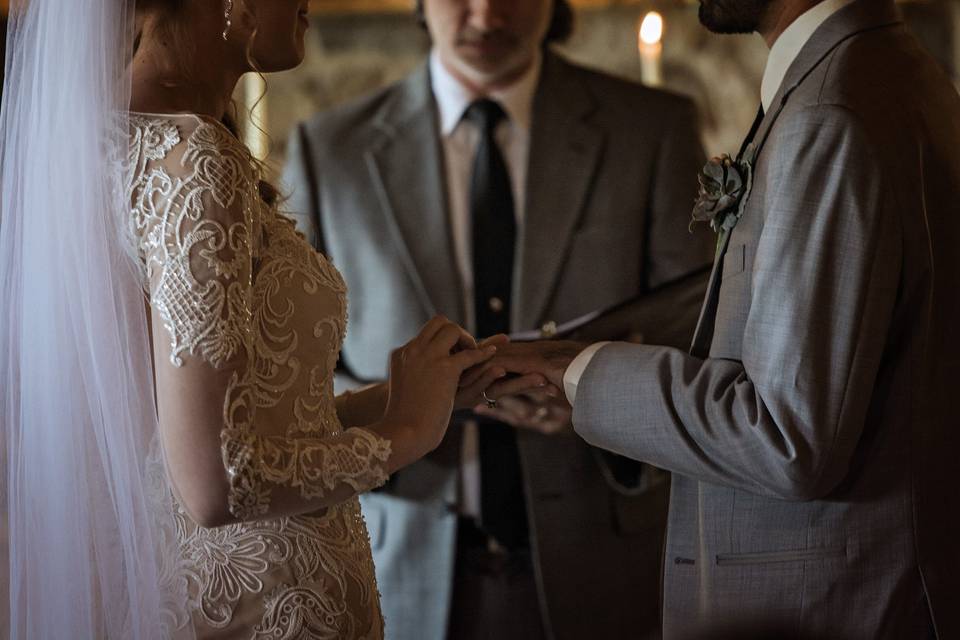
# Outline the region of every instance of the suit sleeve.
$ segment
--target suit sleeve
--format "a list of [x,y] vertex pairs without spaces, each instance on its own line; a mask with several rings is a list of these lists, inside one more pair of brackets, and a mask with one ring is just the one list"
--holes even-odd
[[703,481],[726,485],[785,500],[812,500],[825,496],[843,480],[863,429],[896,300],[901,261],[901,234],[895,206],[884,187],[884,175],[865,130],[854,114],[839,106],[815,106],[779,122],[767,145],[771,169],[764,204],[766,218],[757,242],[751,287],[752,300],[743,330],[742,360],[698,359],[676,349],[644,345],[610,344],[594,357],[579,384],[574,412],[575,429],[590,443]]
[[323,243],[320,232],[320,216],[318,176],[314,168],[314,162],[304,124],[300,123],[294,128],[289,137],[287,149],[287,157],[282,177],[282,183],[288,191],[288,196],[284,205],[285,212],[295,221],[298,229],[318,251],[324,251]]

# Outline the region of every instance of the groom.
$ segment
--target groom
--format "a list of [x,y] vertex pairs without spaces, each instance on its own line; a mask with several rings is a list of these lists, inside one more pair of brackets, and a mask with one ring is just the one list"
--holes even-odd
[[744,187],[723,202],[706,187],[696,213],[720,230],[718,259],[690,353],[654,345],[549,343],[510,346],[499,362],[514,371],[541,371],[567,392],[577,432],[589,443],[675,472],[664,571],[664,635],[674,639],[709,632],[743,634],[774,628],[814,638],[960,638],[960,500],[956,478],[960,425],[955,402],[960,376],[960,102],[949,80],[906,31],[891,0],[701,0],[700,20],[715,33],[759,32],[772,48],[762,86],[762,109],[735,168]]

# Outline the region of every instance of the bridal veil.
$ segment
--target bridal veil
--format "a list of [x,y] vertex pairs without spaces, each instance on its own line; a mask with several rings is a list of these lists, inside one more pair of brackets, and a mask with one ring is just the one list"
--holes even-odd
[[12,0],[10,10],[0,126],[0,500],[0,538],[9,591],[1,604],[3,629],[10,638],[168,638],[184,612],[181,603],[171,507],[158,441],[145,303],[135,262],[127,255],[124,220],[130,206],[122,187],[128,132],[126,117],[130,96],[130,62],[134,28],[132,0]]

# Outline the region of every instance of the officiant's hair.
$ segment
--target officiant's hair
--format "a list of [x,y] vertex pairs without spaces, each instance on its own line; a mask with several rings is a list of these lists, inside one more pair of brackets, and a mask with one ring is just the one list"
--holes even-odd
[[[572,36],[574,28],[574,15],[569,0],[554,0],[554,7],[550,23],[542,44],[545,47],[551,44],[560,44],[566,42]],[[417,0],[415,9],[417,18],[422,27],[426,28],[426,23],[423,4],[424,0]]]

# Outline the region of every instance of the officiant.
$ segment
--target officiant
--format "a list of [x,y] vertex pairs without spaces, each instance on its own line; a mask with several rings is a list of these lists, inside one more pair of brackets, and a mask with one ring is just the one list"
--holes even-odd
[[[417,11],[433,42],[428,60],[400,83],[299,125],[292,135],[285,183],[294,190],[288,206],[307,235],[342,270],[350,291],[350,327],[342,354],[340,386],[385,379],[388,352],[408,339],[433,314],[442,313],[481,336],[563,322],[630,297],[709,263],[712,252],[708,233],[689,234],[686,214],[696,193],[696,175],[703,159],[692,102],[575,66],[549,48],[571,34],[572,14],[565,0],[425,0]],[[504,401],[486,416],[464,415],[435,454],[398,474],[383,491],[363,496],[389,639],[404,640],[455,638],[636,638],[657,630],[660,559],[668,485],[664,472],[591,448],[572,432],[568,407],[544,395]]]

